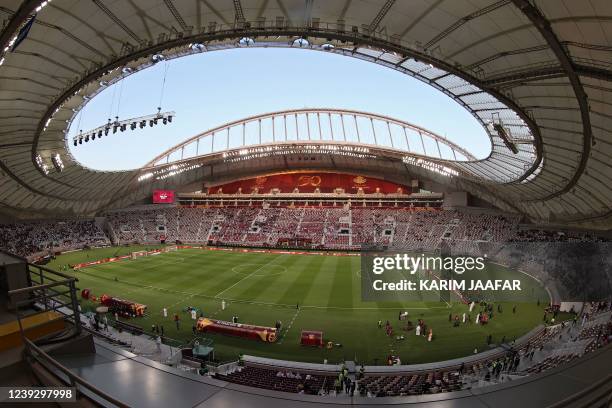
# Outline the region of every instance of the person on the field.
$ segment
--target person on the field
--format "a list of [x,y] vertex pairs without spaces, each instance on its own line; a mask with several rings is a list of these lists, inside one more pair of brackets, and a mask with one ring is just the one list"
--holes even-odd
[[463,313],[462,318],[462,323],[465,324],[466,322],[466,313]]
[[167,312],[167,308],[164,307],[163,310],[163,317],[166,318],[167,318],[168,314]]
[[382,320],[379,320],[378,323],[378,327],[379,329],[382,328]]
[[416,327],[416,336],[420,336],[421,334],[421,326],[419,323]]
[[478,313],[476,317],[475,323],[478,324],[480,323],[480,313]]
[[176,329],[179,330],[180,328],[180,319],[179,315],[175,313],[174,316],[174,320],[176,325]]
[[514,315],[516,313],[516,309],[517,309],[516,305],[514,305],[512,311]]

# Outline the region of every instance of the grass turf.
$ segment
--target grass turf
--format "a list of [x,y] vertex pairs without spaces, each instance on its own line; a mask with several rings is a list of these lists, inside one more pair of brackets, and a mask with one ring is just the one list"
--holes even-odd
[[[370,364],[383,364],[389,354],[399,355],[403,364],[437,361],[468,355],[476,348],[480,351],[487,349],[486,338],[491,333],[495,342],[517,338],[541,323],[548,297],[544,289],[533,278],[494,264],[487,264],[488,279],[521,279],[522,286],[542,300],[541,307],[534,303],[517,303],[517,313],[512,313],[513,302],[502,302],[503,313],[497,313],[487,326],[470,323],[455,328],[448,320],[449,313],[461,315],[469,307],[457,301],[450,304],[426,301],[361,302],[360,260],[357,256],[301,255],[185,249],[174,252],[88,267],[72,273],[79,279],[79,289],[88,288],[96,295],[108,294],[148,305],[147,316],[130,320],[150,331],[152,324],[164,325],[166,336],[185,342],[193,338],[191,318],[185,310],[189,305],[201,309],[206,316],[229,321],[233,315],[239,316],[240,322],[271,326],[279,319],[284,323],[279,340],[273,344],[207,333],[206,338],[213,339],[217,360],[224,361],[234,359],[240,352],[267,357],[310,362],[353,360]],[[96,249],[63,254],[51,262],[50,267],[104,258],[143,249],[139,246]],[[428,343],[424,337],[400,329],[405,324],[397,319],[399,310],[407,310],[413,323],[421,317],[433,330],[434,340]],[[323,330],[325,341],[343,344],[330,350],[299,346],[299,336],[302,329]],[[377,320],[389,320],[394,328],[394,336],[405,335],[405,341],[386,336],[384,329],[377,328]],[[170,317],[179,312],[181,325],[178,331]],[[82,299],[82,305],[86,311],[95,305]],[[227,301],[226,310],[221,311],[221,298]],[[163,318],[161,310],[168,307],[168,318]]]

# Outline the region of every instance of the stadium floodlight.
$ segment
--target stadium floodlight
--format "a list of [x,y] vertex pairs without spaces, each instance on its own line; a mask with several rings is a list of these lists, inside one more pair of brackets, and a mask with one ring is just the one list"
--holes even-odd
[[499,123],[494,123],[493,126],[499,137],[500,137],[507,148],[512,151],[513,154],[518,154],[518,149],[514,143],[512,141],[503,125]]
[[127,66],[122,68],[122,73],[125,74],[130,74],[134,72],[134,69],[130,67]]
[[111,131],[114,135],[118,131],[123,132],[129,129],[134,131],[138,128],[143,129],[147,126],[147,121],[150,127],[162,123],[165,125],[172,122],[175,115],[176,115],[174,111],[162,112],[160,108],[157,113],[149,115],[121,120],[116,115],[114,120],[109,119],[106,124],[88,132],[79,131],[79,134],[73,136],[74,145],[80,144],[79,140],[85,139],[86,142],[96,139],[96,133],[99,140],[104,135],[108,136]]
[[47,165],[44,162],[40,154],[35,155],[35,159],[36,163],[39,168],[45,175],[49,174],[49,170]]
[[334,45],[330,43],[325,43],[327,44],[323,44],[321,47],[323,50],[328,51],[332,50],[336,47]]
[[205,50],[205,48],[204,44],[200,43],[193,43],[189,46],[193,52],[201,52]]
[[100,81],[100,83],[99,83],[101,87],[105,87],[108,86],[108,81]]
[[502,140],[504,144],[508,149],[512,151],[513,154],[518,154],[519,151],[511,137],[508,130],[504,127],[503,122],[498,112],[492,113],[492,119],[491,123],[493,128],[497,134]]
[[242,37],[238,42],[239,45],[244,46],[250,46],[254,44],[255,42],[255,40],[253,38],[249,37]]
[[57,172],[61,172],[63,171],[65,166],[64,166],[63,162],[59,153],[56,153],[56,154],[52,156],[52,163]]
[[311,44],[309,42],[306,38],[300,37],[291,42],[290,45],[293,46],[303,47],[307,47]]
[[161,62],[165,60],[167,58],[162,54],[156,54],[152,56],[151,61],[155,64],[159,62]]

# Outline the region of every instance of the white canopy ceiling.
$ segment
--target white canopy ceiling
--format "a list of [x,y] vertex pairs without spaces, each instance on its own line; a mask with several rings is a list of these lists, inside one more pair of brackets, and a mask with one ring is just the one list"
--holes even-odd
[[[91,214],[100,209],[144,197],[156,184],[138,183],[139,172],[96,172],[85,168],[71,158],[66,148],[64,131],[85,96],[96,93],[101,78],[111,81],[122,75],[121,67],[143,68],[155,53],[177,56],[194,50],[188,44],[203,44],[199,52],[225,47],[252,45],[239,39],[250,38],[255,44],[269,42],[291,46],[296,38],[306,38],[306,48],[322,49],[369,60],[399,70],[431,84],[464,105],[483,125],[497,112],[520,151],[515,155],[509,149],[481,164],[482,173],[504,173],[521,164],[525,174],[507,183],[501,176],[498,183],[471,177],[453,182],[505,208],[520,211],[534,219],[610,226],[612,203],[612,3],[607,0],[411,0],[325,0],[55,0],[51,2],[4,0],[0,6],[0,61],[0,201],[6,211],[25,212]],[[36,163],[37,154],[45,161],[59,152],[66,166],[63,172],[44,174]],[[36,17],[25,40],[12,52],[10,44],[39,7]],[[188,179],[207,176],[201,167],[195,167]],[[493,145],[504,142],[490,129]],[[165,184],[187,182],[185,174]]]

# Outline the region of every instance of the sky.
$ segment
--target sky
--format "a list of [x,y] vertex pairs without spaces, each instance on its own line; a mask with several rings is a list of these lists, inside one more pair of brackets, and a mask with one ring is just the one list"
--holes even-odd
[[490,142],[482,126],[463,108],[451,99],[434,88],[404,74],[372,63],[329,53],[298,49],[243,48],[203,53],[160,63],[130,76],[95,96],[75,118],[69,132],[70,141],[80,128],[85,131],[104,125],[109,117],[119,116],[119,120],[155,113],[160,105],[163,111],[176,111],[176,117],[171,124],[114,134],[76,147],[69,143],[73,156],[85,166],[99,170],[123,170],[141,167],[160,153],[201,132],[231,121],[262,113],[299,108],[337,108],[358,110],[388,116],[418,125],[441,135],[466,148],[478,158],[486,157],[490,150]]

